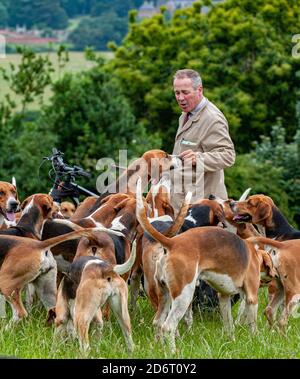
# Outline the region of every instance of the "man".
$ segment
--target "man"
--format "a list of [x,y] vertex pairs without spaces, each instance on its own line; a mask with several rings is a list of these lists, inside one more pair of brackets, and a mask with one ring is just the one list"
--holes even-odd
[[173,86],[176,99],[180,108],[183,112],[179,119],[179,125],[176,136],[173,154],[179,155],[182,160],[182,167],[174,170],[173,184],[174,192],[172,195],[172,204],[177,214],[185,195],[188,191],[192,191],[193,196],[192,201],[207,197],[212,194],[223,199],[227,199],[227,193],[224,181],[224,168],[232,166],[235,160],[235,153],[234,146],[229,134],[227,121],[224,115],[216,106],[203,96],[202,80],[198,72],[190,69],[184,69],[176,72],[174,76]]

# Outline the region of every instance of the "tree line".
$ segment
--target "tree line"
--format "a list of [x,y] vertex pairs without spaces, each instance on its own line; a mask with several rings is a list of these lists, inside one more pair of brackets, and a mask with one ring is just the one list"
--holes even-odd
[[[118,150],[127,148],[131,159],[148,149],[160,147],[171,153],[178,123],[179,111],[172,90],[172,76],[177,69],[188,67],[198,70],[202,75],[205,95],[222,110],[228,119],[232,137],[238,154],[236,164],[225,172],[229,195],[236,199],[247,187],[252,187],[252,193],[263,193],[271,196],[292,223],[300,225],[300,155],[300,59],[292,57],[292,35],[298,33],[297,28],[300,23],[300,9],[296,0],[240,0],[228,0],[213,7],[208,14],[200,14],[201,2],[195,3],[193,7],[176,11],[172,17],[166,17],[164,10],[150,19],[137,23],[135,11],[130,12],[129,32],[119,46],[110,44],[115,57],[106,63],[91,50],[87,55],[97,63],[92,70],[74,75],[67,74],[57,81],[48,83],[47,74],[51,69],[46,62],[39,65],[41,71],[38,77],[35,61],[39,57],[33,55],[23,68],[23,75],[13,76],[7,80],[21,81],[22,85],[11,85],[24,100],[22,112],[16,112],[12,99],[8,97],[0,107],[0,131],[3,151],[0,163],[1,178],[8,181],[12,174],[20,178],[20,190],[28,193],[50,189],[50,183],[44,170],[35,176],[43,155],[49,154],[53,145],[65,152],[65,158],[71,163],[76,163],[93,172],[93,176],[87,185],[93,186],[99,173],[95,170],[97,159],[106,156],[117,158]],[[42,104],[39,112],[30,112],[30,101],[39,94],[32,89],[43,90],[48,85],[52,86],[53,95],[49,104]],[[26,78],[30,78],[30,85],[26,86]],[[30,72],[35,66],[35,73]]]
[[0,0],[0,26],[20,26],[24,25],[29,29],[34,26],[41,27],[48,27],[56,29],[63,29],[67,26],[68,18],[72,18],[78,16],[90,15],[94,17],[103,15],[105,13],[113,11],[120,17],[127,17],[128,10],[139,7],[142,3],[142,0],[114,0],[113,2],[110,0]]
[[121,42],[127,32],[128,26],[128,12],[130,9],[137,8],[142,4],[142,0],[52,0],[0,0],[0,28],[7,27],[26,26],[27,29],[37,28],[41,30],[43,35],[47,37],[53,36],[53,30],[69,28],[71,21],[75,18],[79,18],[78,23],[76,20],[76,25],[69,34],[66,42],[75,50],[84,50],[85,46],[93,47],[96,50],[107,50],[107,42],[112,41],[118,44]]

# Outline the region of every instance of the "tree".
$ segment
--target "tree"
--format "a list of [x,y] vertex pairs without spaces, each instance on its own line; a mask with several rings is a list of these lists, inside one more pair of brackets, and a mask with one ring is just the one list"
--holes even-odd
[[5,27],[7,26],[8,22],[8,14],[7,7],[4,2],[1,2],[0,0],[0,28]]
[[274,166],[282,169],[282,182],[278,184],[283,193],[287,194],[290,213],[294,216],[294,219],[300,226],[300,153],[299,149],[300,143],[300,129],[299,127],[291,143],[286,143],[286,131],[283,127],[280,118],[278,121],[272,128],[270,137],[262,136],[262,140],[260,144],[256,144],[254,162],[262,163],[266,162]]
[[246,188],[251,187],[253,193],[262,193],[271,196],[276,204],[289,220],[292,224],[300,226],[300,156],[299,152],[300,132],[300,127],[297,131],[292,142],[286,143],[286,132],[281,123],[279,118],[276,125],[272,125],[271,136],[262,136],[260,143],[256,142],[254,150],[248,154],[238,156],[235,166],[226,170],[226,182],[230,197],[237,199]]
[[80,164],[86,169],[90,169],[94,174],[90,181],[89,185],[95,185],[95,177],[97,173],[95,169],[97,160],[104,157],[118,159],[120,149],[126,149],[128,153],[128,159],[139,156],[146,150],[155,146],[159,149],[161,142],[155,134],[153,136],[147,135],[143,126],[137,123],[125,98],[121,93],[115,80],[100,67],[75,75],[66,74],[63,78],[54,84],[54,94],[50,105],[45,108],[42,119],[39,121],[41,130],[48,130],[57,134],[57,147],[65,153],[65,157],[68,162]]
[[[47,56],[42,57],[25,48],[19,48],[18,52],[22,55],[21,61],[18,67],[12,64],[9,72],[2,69],[1,71],[4,77],[10,85],[10,88],[14,93],[13,97],[6,94],[5,98],[0,104],[0,134],[1,146],[0,169],[0,177],[4,180],[10,181],[12,176],[16,177],[18,186],[18,190],[21,198],[35,192],[48,192],[51,185],[46,174],[39,177],[38,172],[42,157],[51,152],[51,148],[57,143],[56,131],[53,131],[46,127],[42,127],[37,120],[40,116],[39,112],[29,111],[26,107],[37,98],[42,96],[46,86],[51,83],[51,74],[53,70],[52,65]],[[60,67],[64,65],[66,61],[64,48],[62,46],[58,51],[58,59]],[[22,108],[21,112],[17,111],[17,103],[15,100],[18,95],[20,97]]]
[[254,152],[246,154],[238,155],[234,166],[225,170],[225,180],[229,198],[238,199],[245,190],[250,187],[252,189],[250,194],[257,194],[261,193],[272,197],[275,203],[281,210],[289,220],[291,222],[293,222],[294,213],[289,206],[289,198],[284,189],[283,167],[274,165],[269,161],[265,162],[256,162]]
[[52,147],[56,145],[57,138],[56,134],[46,128],[42,128],[39,123],[27,121],[23,119],[22,123],[11,121],[6,129],[11,133],[3,135],[2,141],[3,147],[1,151],[3,155],[0,160],[0,174],[2,180],[10,181],[13,175],[17,181],[18,192],[21,200],[33,193],[48,193],[53,184],[48,177],[48,173],[50,166],[45,165],[40,169],[42,162],[42,158],[50,154],[52,150]]
[[69,17],[73,17],[79,15],[85,14],[86,6],[86,1],[84,0],[60,0],[60,3],[63,8],[67,13]]
[[[16,95],[21,97],[22,113],[24,113],[28,104],[33,102],[36,98],[41,96],[44,93],[45,87],[51,83],[51,74],[54,70],[51,62],[47,56],[36,55],[33,51],[25,47],[18,47],[17,52],[22,55],[21,62],[17,68],[12,62],[10,65],[10,72],[8,72],[4,69],[0,67],[0,72],[5,80],[9,83],[10,88]],[[13,107],[14,104],[7,94],[7,99]]]
[[73,17],[79,15],[86,15],[99,16],[105,13],[113,11],[117,13],[121,17],[127,17],[127,14],[130,9],[137,8],[142,4],[143,0],[113,0],[115,1],[107,0],[60,0],[60,3],[70,17]]
[[27,27],[31,27],[32,23],[32,14],[33,16],[32,7],[32,1],[30,0],[16,0],[14,1],[10,1],[9,4],[8,8],[9,16],[9,26],[23,25],[21,26],[26,25]]
[[96,0],[92,6],[91,7],[91,15],[94,16],[99,16],[105,13],[112,11],[116,12],[119,17],[123,17],[127,19],[127,16],[130,9],[138,8],[143,2],[143,0],[126,0],[128,1],[120,0],[114,0],[113,2],[110,0]]
[[67,27],[68,23],[68,17],[64,9],[60,5],[58,0],[54,0],[50,2],[47,0],[33,0],[33,18],[32,23],[37,26],[42,27],[48,26],[54,29],[63,29]]
[[11,26],[20,25],[26,25],[27,28],[31,28],[34,26],[47,26],[51,27],[55,29],[62,29],[66,27],[68,22],[68,18],[66,13],[64,9],[60,7],[59,0],[54,0],[50,2],[49,0],[14,0],[9,3],[9,23]]
[[84,50],[87,46],[91,47],[95,50],[101,51],[109,49],[107,47],[108,42],[113,41],[118,44],[119,44],[126,33],[127,29],[127,21],[123,18],[119,18],[115,13],[111,12],[101,15],[103,16],[92,18],[87,18],[83,19],[75,30],[71,33],[69,37],[69,41],[74,45],[74,49],[79,50]]
[[296,91],[300,81],[295,79],[295,73],[300,67],[300,60],[291,56],[291,36],[299,32],[300,8],[297,0],[260,0],[253,2],[249,0],[228,0],[212,7],[210,12],[206,14],[200,13],[201,3],[196,3],[190,8],[176,11],[169,21],[163,13],[137,23],[136,12],[131,12],[129,32],[120,47],[110,45],[115,52],[115,58],[111,63],[111,69],[120,79],[120,83],[130,102],[138,119],[151,131],[160,131],[164,136],[164,147],[168,152],[173,145],[179,112],[172,93],[172,76],[177,69],[188,67],[201,71],[204,84],[205,95],[219,106],[229,120],[230,130],[238,152],[249,152],[251,148],[249,141],[258,140],[261,134],[267,134],[277,117],[281,117],[289,136],[295,133],[295,113]]

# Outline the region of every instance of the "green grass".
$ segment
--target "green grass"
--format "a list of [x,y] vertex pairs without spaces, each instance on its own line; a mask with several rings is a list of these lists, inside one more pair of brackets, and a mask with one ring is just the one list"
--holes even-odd
[[[88,61],[85,58],[83,52],[69,52],[69,60],[63,69],[60,70],[58,62],[57,55],[54,51],[49,53],[40,53],[42,56],[49,55],[50,60],[53,64],[55,71],[52,76],[53,80],[56,80],[63,76],[63,74],[67,72],[72,73],[77,73],[81,71],[88,70],[96,64],[94,62]],[[10,71],[10,63],[12,63],[17,67],[21,60],[21,54],[7,54],[6,59],[0,59],[0,67],[2,67],[6,70]],[[0,103],[4,98],[5,94],[10,93],[13,97],[13,93],[10,91],[8,83],[3,78],[0,73]],[[47,103],[52,93],[50,87],[48,86],[42,99],[44,103]],[[29,109],[36,110],[40,108],[40,101],[35,101],[34,103],[30,104]],[[113,54],[108,52],[104,52],[100,54],[102,54],[105,58],[110,59]],[[18,98],[14,97],[14,98],[19,104]]]
[[[258,317],[258,333],[253,337],[247,328],[240,326],[236,328],[234,341],[230,340],[223,332],[219,313],[215,312],[201,314],[197,311],[194,312],[194,321],[190,333],[186,331],[184,324],[180,324],[180,335],[177,339],[177,353],[171,354],[166,344],[155,341],[152,323],[154,313],[147,298],[140,297],[138,301],[138,310],[131,314],[133,337],[135,349],[132,354],[127,352],[122,333],[113,315],[111,315],[110,321],[105,321],[102,336],[94,326],[90,329],[91,352],[84,358],[131,358],[135,359],[144,358],[156,358],[160,359],[173,358],[213,358],[217,359],[236,358],[300,358],[300,337],[299,332],[300,320],[290,317],[287,332],[285,336],[269,329],[263,310],[267,301],[267,295],[266,290],[262,290],[260,296],[260,303]],[[45,327],[46,311],[36,304],[27,319],[7,330],[4,329],[8,321],[0,320],[0,355],[24,358],[83,358],[79,351],[79,346],[77,340],[63,340],[54,336],[54,327]],[[233,313],[236,315],[238,304],[234,306]]]

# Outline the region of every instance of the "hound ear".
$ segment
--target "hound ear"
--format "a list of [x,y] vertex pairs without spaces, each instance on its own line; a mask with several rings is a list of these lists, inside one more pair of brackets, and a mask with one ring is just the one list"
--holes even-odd
[[168,203],[166,202],[165,201],[162,205],[162,206],[164,210],[166,215],[168,215],[173,219],[174,219],[174,215],[175,216],[173,207]]
[[47,215],[52,211],[52,207],[50,206],[48,205],[50,204],[44,204],[43,203],[42,208],[46,215]]
[[272,260],[270,256],[267,252],[263,251],[262,252],[263,263],[264,265],[267,269],[267,275],[271,277],[275,277],[276,275],[277,274],[273,264]]
[[41,206],[42,210],[43,211],[45,215],[47,215],[52,211],[57,211],[57,213],[60,209],[60,205],[58,204],[53,202],[53,200],[51,196],[48,195],[43,198]]
[[23,211],[27,205],[29,201],[29,199],[25,199],[22,203],[20,207],[21,211]]
[[123,208],[124,208],[128,201],[128,199],[125,199],[123,200],[113,208],[116,212],[118,212]]
[[222,206],[219,203],[214,210],[214,219],[217,219],[217,224],[219,223],[223,223],[224,225],[225,221],[225,213]]
[[267,224],[270,224],[272,213],[271,206],[268,204],[261,202],[256,209],[255,213],[252,218],[252,223],[257,224],[263,221],[264,219]]

